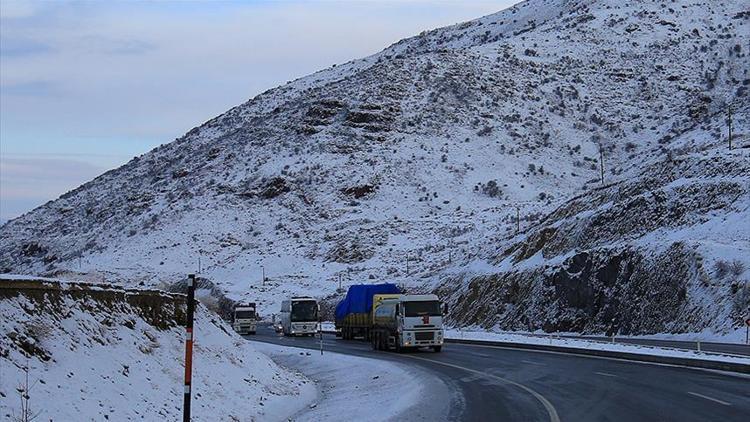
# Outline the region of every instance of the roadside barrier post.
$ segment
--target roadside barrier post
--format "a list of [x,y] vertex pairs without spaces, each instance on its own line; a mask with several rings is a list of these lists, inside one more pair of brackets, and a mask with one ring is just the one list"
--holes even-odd
[[193,331],[194,309],[195,278],[195,274],[189,274],[187,288],[187,315],[186,328],[185,371],[184,394],[184,401],[183,422],[190,422],[191,418],[191,384],[192,362]]

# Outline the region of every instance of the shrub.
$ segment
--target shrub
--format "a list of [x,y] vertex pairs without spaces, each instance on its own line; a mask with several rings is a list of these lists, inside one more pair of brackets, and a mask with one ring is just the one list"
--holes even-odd
[[738,260],[734,260],[730,265],[729,263],[729,270],[734,276],[738,276],[742,274],[745,270],[745,266],[744,263]]
[[730,270],[730,265],[727,261],[723,260],[717,260],[714,264],[714,271],[717,278],[722,278],[726,276],[729,272]]
[[495,180],[490,180],[487,184],[482,187],[482,192],[486,195],[494,198],[502,196],[502,191]]

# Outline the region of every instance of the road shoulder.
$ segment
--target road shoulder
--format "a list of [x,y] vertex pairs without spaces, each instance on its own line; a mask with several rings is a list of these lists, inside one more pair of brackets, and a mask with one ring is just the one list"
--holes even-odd
[[401,419],[431,421],[447,420],[455,393],[441,379],[425,370],[390,361],[326,352],[321,356],[320,351],[260,343],[254,345],[256,349],[269,356],[280,366],[296,371],[315,382],[317,389],[317,398],[291,419],[298,421],[347,421],[355,417],[359,421],[376,421]]

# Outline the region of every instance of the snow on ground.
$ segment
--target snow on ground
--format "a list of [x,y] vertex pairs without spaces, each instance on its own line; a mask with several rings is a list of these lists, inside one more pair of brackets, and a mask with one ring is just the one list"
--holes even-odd
[[[30,382],[30,404],[34,413],[39,412],[38,420],[177,420],[181,418],[183,398],[184,352],[184,329],[167,320],[161,328],[147,321],[136,307],[125,302],[98,300],[95,295],[73,300],[70,295],[46,292],[37,297],[0,289],[0,419],[11,420],[20,414],[20,396],[17,390],[25,375],[23,368],[28,365]],[[218,318],[199,305],[196,315],[192,405],[194,421],[285,420],[315,398],[315,387],[308,379],[284,370],[233,332]],[[22,349],[32,351],[30,360],[23,355]],[[164,312],[165,306],[158,309],[146,307],[155,313]]]
[[569,338],[561,337],[557,334],[545,336],[525,334],[448,329],[445,335],[447,339],[454,339],[477,340],[526,344],[551,345],[575,349],[599,350],[632,353],[656,356],[663,356],[716,361],[738,363],[750,365],[750,358],[734,355],[692,351],[681,349],[638,345]]
[[297,370],[317,383],[318,392],[315,402],[309,405],[307,409],[292,418],[296,421],[348,421],[355,419],[360,422],[393,420],[428,421],[446,420],[451,410],[452,394],[443,381],[425,371],[399,363],[323,351],[323,355],[318,351],[261,343],[257,342],[254,347],[269,356],[282,366]]

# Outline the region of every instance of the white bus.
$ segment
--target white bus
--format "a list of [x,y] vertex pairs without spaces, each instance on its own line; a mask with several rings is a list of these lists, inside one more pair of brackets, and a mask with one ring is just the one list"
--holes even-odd
[[292,335],[307,335],[311,336],[317,333],[319,306],[317,300],[311,297],[293,297],[282,302],[280,315],[283,335],[287,336]]

